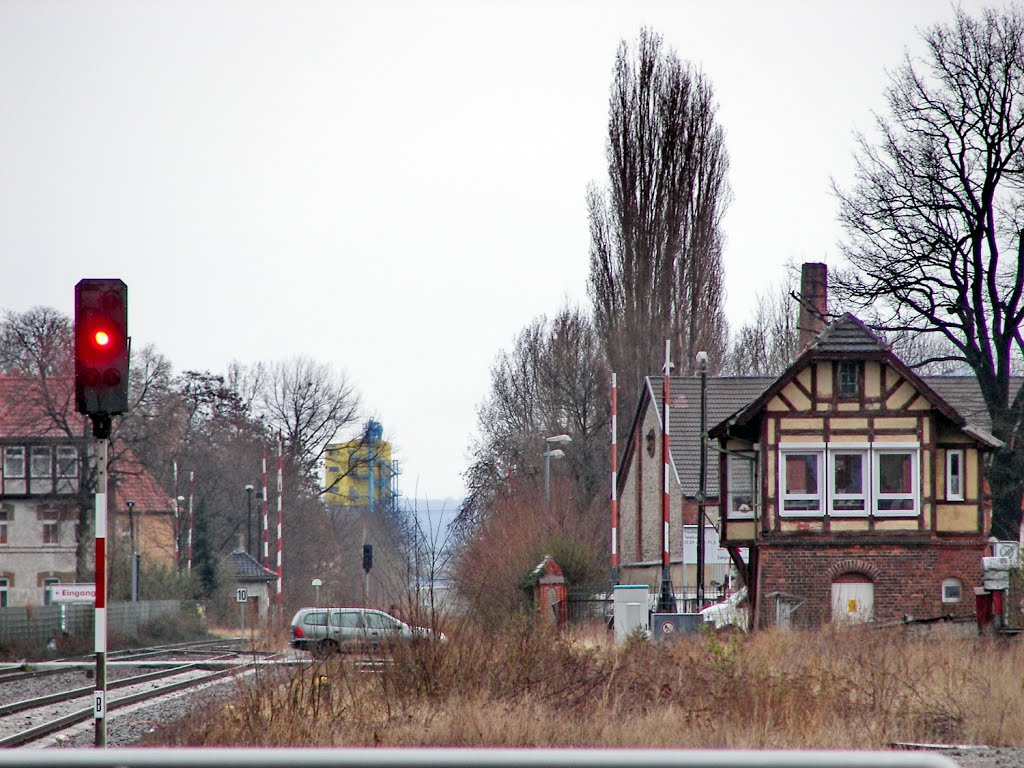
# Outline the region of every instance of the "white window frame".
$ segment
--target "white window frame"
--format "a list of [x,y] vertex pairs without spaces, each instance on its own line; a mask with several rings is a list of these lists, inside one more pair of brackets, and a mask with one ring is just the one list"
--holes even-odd
[[34,494],[47,495],[53,493],[54,487],[54,467],[53,463],[54,451],[53,447],[49,445],[33,445],[28,449],[29,459],[29,493]]
[[78,491],[79,467],[80,457],[77,447],[73,445],[57,445],[56,454],[55,493],[73,493]]
[[[873,478],[870,443],[830,443],[827,450],[828,468],[828,484],[826,490],[828,499],[827,508],[830,517],[870,517],[872,510],[872,498],[871,489]],[[861,472],[862,492],[858,494],[842,494],[835,491],[836,463],[835,458],[840,455],[856,455],[861,457],[862,463]],[[852,500],[859,499],[863,501],[862,510],[835,509],[835,501]]]
[[27,490],[27,473],[26,454],[24,446],[16,446],[8,445],[3,447],[3,469],[2,476],[4,493],[18,495],[25,494]]
[[[847,400],[859,398],[861,394],[861,380],[862,372],[861,365],[856,361],[840,361],[837,366],[836,379],[837,396],[841,399]],[[850,393],[844,390],[844,366],[849,372],[852,368],[853,378],[851,382],[853,392]]]
[[[749,520],[755,518],[755,511],[758,506],[758,488],[756,468],[758,453],[754,451],[738,451],[726,454],[726,464],[728,483],[726,518],[732,520]],[[751,502],[749,511],[741,511],[734,509],[733,499],[735,494],[733,484],[734,473],[739,471],[749,472]]]
[[14,506],[11,504],[0,504],[0,546],[6,546],[10,544],[11,523],[13,522],[14,514]]
[[[947,501],[965,501],[964,487],[965,477],[965,451],[962,449],[947,449],[945,453],[945,497]],[[951,491],[953,483],[954,477],[956,478],[959,491],[955,493]],[[953,458],[958,459],[957,463],[958,467],[958,471],[954,474],[953,465]]]
[[[825,486],[827,482],[826,443],[780,443],[778,447],[778,507],[780,517],[791,518],[824,517],[826,510],[826,499]],[[816,455],[818,462],[817,472],[818,488],[817,494],[788,493],[786,481],[786,457],[791,454],[806,455]],[[802,510],[786,510],[786,500],[803,501],[818,500],[818,509]]]
[[[963,598],[963,585],[959,578],[950,577],[942,580],[941,585],[941,602],[944,604],[954,604],[962,602]],[[952,596],[947,596],[947,588],[953,588],[954,586],[957,591],[957,595],[954,599]]]
[[[921,510],[920,487],[920,443],[874,443],[872,450],[872,514],[877,517],[917,517]],[[882,494],[880,490],[880,474],[881,456],[894,454],[909,455],[911,459],[911,467],[910,474],[911,488],[909,493],[893,494]],[[883,510],[879,508],[879,501],[904,499],[910,497],[913,506],[909,509],[889,509]]]
[[[60,513],[59,509],[49,506],[45,506],[40,509],[39,514],[39,518],[41,525],[41,542],[43,546],[58,546],[60,543]],[[47,530],[52,531],[52,541],[47,541]]]

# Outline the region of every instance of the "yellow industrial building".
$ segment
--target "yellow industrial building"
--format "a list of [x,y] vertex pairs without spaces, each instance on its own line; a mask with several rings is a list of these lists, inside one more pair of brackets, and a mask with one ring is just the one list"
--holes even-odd
[[328,506],[365,509],[363,510],[391,512],[396,509],[398,496],[397,479],[399,474],[398,463],[392,459],[392,446],[383,436],[382,424],[374,420],[369,420],[360,436],[343,443],[329,444],[326,449],[325,462],[325,499]]

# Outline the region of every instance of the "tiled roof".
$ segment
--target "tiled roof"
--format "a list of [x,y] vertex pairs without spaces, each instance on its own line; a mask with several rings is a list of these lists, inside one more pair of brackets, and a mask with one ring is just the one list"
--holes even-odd
[[55,377],[47,379],[44,386],[38,377],[14,374],[1,374],[0,379],[0,437],[36,437],[53,438],[68,437],[66,433],[50,414],[55,413],[67,419],[67,430],[73,435],[87,435],[87,419],[74,410],[73,384],[70,377]]
[[277,581],[277,573],[263,567],[253,557],[243,550],[236,550],[227,557],[235,580],[245,582],[262,582]]
[[890,346],[879,336],[852,314],[846,313],[828,325],[808,346],[807,350],[814,350],[820,354],[861,354],[871,352],[890,352]]
[[[699,459],[701,384],[700,378],[691,376],[681,377],[672,376],[669,384],[671,425],[670,446],[672,457],[684,496],[691,497],[697,494],[699,486]],[[775,377],[707,377],[705,428],[710,429],[754,400],[775,381]],[[710,447],[706,455],[706,473],[705,490],[707,496],[718,496],[718,452]],[[662,402],[663,376],[648,378],[649,394],[654,402],[660,420]]]
[[[930,387],[962,416],[966,422],[989,432],[992,430],[991,418],[988,412],[976,377],[972,376],[923,376],[922,378]],[[1010,377],[1010,397],[1024,385],[1024,377]]]
[[111,466],[111,497],[112,509],[127,511],[127,501],[132,500],[134,504],[133,508],[134,512],[169,512],[173,510],[173,501],[170,494],[159,484],[153,476],[130,451],[123,451]]

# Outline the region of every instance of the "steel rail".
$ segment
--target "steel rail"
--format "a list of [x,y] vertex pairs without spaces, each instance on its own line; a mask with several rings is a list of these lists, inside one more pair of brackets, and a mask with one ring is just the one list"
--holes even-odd
[[[47,705],[66,701],[92,694],[95,688],[91,685],[81,688],[68,690],[11,703],[0,706],[0,717],[26,710]],[[178,674],[198,667],[201,663],[188,663],[178,667],[153,672],[109,682],[108,689],[120,688]]]
[[[127,695],[107,702],[106,708],[108,713],[132,704],[160,697],[181,690],[201,685],[225,677],[234,675],[249,668],[247,664],[216,671],[202,677],[172,683],[149,690]],[[0,739],[0,748],[21,746],[42,737],[93,717],[94,712],[91,706]],[[90,687],[87,692],[93,692]]]

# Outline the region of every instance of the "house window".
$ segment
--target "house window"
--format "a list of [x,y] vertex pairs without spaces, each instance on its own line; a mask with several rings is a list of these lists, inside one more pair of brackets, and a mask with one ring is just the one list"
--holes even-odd
[[13,521],[14,513],[13,505],[7,504],[0,504],[0,545],[7,545],[9,541],[10,530],[9,529],[10,525]]
[[72,445],[54,446],[50,445],[10,446],[3,447],[3,493],[15,495],[33,494],[42,495],[77,493],[79,486],[79,457],[77,448]]
[[60,583],[60,578],[50,577],[43,579],[43,586],[44,596],[43,594],[44,605],[48,605],[52,604],[52,600],[50,588]]
[[780,484],[782,503],[782,514],[789,516],[814,516],[822,514],[822,488],[820,482],[824,451],[819,449],[793,448],[781,448]]
[[[920,509],[919,492],[919,446],[915,444],[898,444],[852,445],[848,443],[835,443],[826,447],[781,445],[779,456],[779,489],[782,517],[818,516],[826,513],[835,517],[872,515],[887,517],[918,515]],[[827,483],[823,474],[827,463]]]
[[79,464],[79,457],[77,449],[73,446],[57,446],[56,451],[57,458],[56,475],[56,493],[74,493],[78,491]]
[[947,578],[942,581],[942,603],[957,603],[961,602],[962,596],[962,584],[960,580],[956,578]]
[[39,518],[42,523],[42,543],[45,545],[54,545],[59,544],[59,511],[53,507],[42,507],[39,511]]
[[863,450],[837,450],[829,452],[830,464],[830,480],[829,507],[830,513],[837,516],[852,515],[866,515],[868,509],[867,502],[868,452]]
[[852,361],[844,361],[839,363],[838,378],[838,394],[840,398],[855,398],[860,396],[860,363]]
[[964,501],[964,451],[960,449],[946,450],[946,499],[952,501]]
[[30,492],[36,494],[48,494],[53,492],[53,466],[52,462],[53,452],[51,446],[32,446],[30,450]]
[[9,589],[10,583],[8,578],[0,578],[0,607],[7,607],[9,604]]
[[3,453],[3,490],[5,494],[22,494],[26,493],[25,448],[20,446],[5,446]]
[[755,453],[734,454],[730,453],[727,457],[728,485],[728,519],[750,519],[754,518],[755,502]]
[[875,449],[874,492],[874,513],[881,516],[912,515],[917,513],[917,449]]

